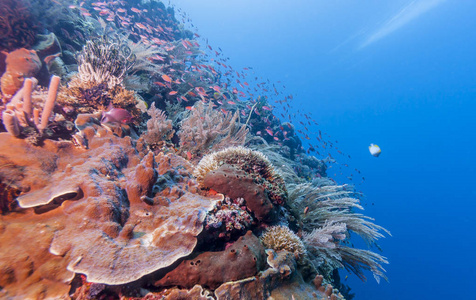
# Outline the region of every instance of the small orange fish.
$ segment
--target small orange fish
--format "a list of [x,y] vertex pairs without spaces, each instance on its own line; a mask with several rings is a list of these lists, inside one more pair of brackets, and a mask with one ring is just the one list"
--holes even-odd
[[169,91],[169,95],[175,95],[179,92],[175,91],[171,91],[170,93]]
[[193,106],[188,106],[184,108],[186,108],[186,109],[191,111],[195,109],[194,108]]
[[190,160],[192,159],[192,155],[190,151],[187,151],[186,155],[187,153],[187,159]]
[[306,215],[308,213],[309,209],[308,205],[306,208],[305,206],[304,213]]
[[164,75],[161,76],[164,81],[171,83],[172,81],[172,80],[169,76],[164,74]]
[[216,195],[219,193],[215,191],[216,190],[210,189],[209,192],[210,195]]

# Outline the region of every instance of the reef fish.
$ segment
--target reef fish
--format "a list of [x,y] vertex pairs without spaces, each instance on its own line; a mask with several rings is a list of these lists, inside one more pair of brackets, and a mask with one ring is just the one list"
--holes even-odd
[[375,144],[370,144],[369,149],[370,153],[375,157],[377,157],[381,154],[381,150],[379,146]]
[[102,116],[101,123],[117,123],[126,124],[130,122],[131,122],[132,118],[131,114],[126,110],[121,108],[113,108],[106,112],[103,112]]

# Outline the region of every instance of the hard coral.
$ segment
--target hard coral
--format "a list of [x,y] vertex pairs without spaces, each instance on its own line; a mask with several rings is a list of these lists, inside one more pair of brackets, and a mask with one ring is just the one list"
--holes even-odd
[[58,102],[63,108],[63,114],[70,120],[74,120],[78,114],[92,113],[100,111],[105,111],[111,106],[126,109],[133,116],[133,123],[138,124],[141,119],[141,111],[137,107],[138,101],[134,92],[126,89],[119,85],[110,88],[104,83],[97,83],[93,81],[84,82],[78,77],[74,77],[68,85],[68,87],[61,88],[58,97]]
[[260,184],[256,183],[253,177],[245,172],[228,165],[224,165],[219,168],[206,174],[203,183],[204,186],[232,198],[244,198],[247,210],[259,221],[269,222],[276,218],[276,211],[273,205],[269,199],[265,188]]
[[264,250],[258,238],[249,231],[226,250],[217,252],[207,252],[200,254],[192,259],[183,260],[177,267],[155,283],[156,286],[180,286],[190,288],[196,284],[215,289],[223,283],[229,281],[233,281],[256,275],[265,265],[265,255]]
[[297,259],[302,258],[306,253],[306,249],[301,239],[286,226],[272,226],[267,229],[265,233],[261,236],[261,240],[265,247],[277,251],[285,250],[289,252],[294,254]]
[[[171,265],[178,259],[191,254],[197,242],[196,236],[202,231],[204,218],[221,197],[201,197],[189,171],[188,162],[172,154],[155,156],[151,153],[138,152],[129,138],[119,138],[97,124],[82,129],[89,146],[88,150],[75,148],[70,142],[58,142],[46,140],[43,147],[33,147],[5,133],[0,133],[0,145],[9,145],[0,148],[1,179],[10,178],[15,180],[13,184],[24,192],[17,199],[20,211],[13,211],[0,217],[0,241],[2,248],[0,255],[0,264],[4,270],[14,270],[15,276],[2,286],[1,296],[16,296],[19,290],[30,291],[34,284],[44,284],[46,290],[53,289],[51,283],[69,284],[73,273],[85,273],[89,282],[116,284],[132,282],[147,274]],[[28,274],[36,274],[42,264],[33,264],[28,272],[19,277],[16,272],[20,266],[10,258],[18,253],[28,253],[29,258],[35,256],[42,249],[50,254],[42,258],[47,264],[55,262],[58,272],[49,272],[31,279]],[[39,231],[38,226],[48,228],[49,235],[28,235],[29,242],[15,243],[15,248],[9,247],[14,228],[21,227],[24,232]],[[35,241],[42,242],[43,248],[29,247]],[[9,176],[20,171],[20,176]],[[30,298],[38,298],[33,293]],[[166,176],[167,180],[158,182]]]
[[6,62],[6,71],[1,78],[1,89],[4,96],[10,98],[22,87],[24,79],[30,77],[35,76],[40,69],[42,64],[37,54],[34,50],[28,50],[23,48],[7,53]]
[[260,152],[243,147],[230,147],[225,149],[208,155],[201,159],[194,172],[200,186],[204,186],[204,180],[206,175],[211,171],[217,170],[221,166],[226,165],[230,165],[239,170],[243,171],[247,174],[253,177],[254,181],[265,188],[270,199],[274,204],[281,205],[286,203],[287,193],[283,179],[275,170],[268,158]]

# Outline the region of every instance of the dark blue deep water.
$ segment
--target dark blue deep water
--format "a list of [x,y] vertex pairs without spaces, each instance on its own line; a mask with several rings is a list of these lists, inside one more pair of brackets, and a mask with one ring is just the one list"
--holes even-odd
[[[476,148],[476,2],[467,0],[455,1],[434,0],[350,1],[300,0],[296,1],[210,0],[204,1],[176,0],[171,3],[186,12],[197,31],[215,47],[220,47],[234,69],[251,66],[257,75],[286,85],[285,92],[294,95],[293,108],[311,114],[320,127],[308,127],[310,134],[320,129],[328,133],[332,140],[338,140],[339,148],[353,158],[345,160],[349,167],[335,177],[339,183],[356,183],[356,188],[364,193],[365,214],[374,217],[377,223],[390,230],[393,236],[381,240],[382,254],[391,261],[386,267],[389,282],[376,283],[370,273],[365,284],[350,273],[346,282],[359,299],[474,299],[472,288],[476,277],[475,244],[476,160],[474,152]],[[370,143],[378,144],[382,150],[380,158],[371,157],[367,148]],[[341,166],[345,159],[341,156],[336,159]],[[362,175],[355,174],[354,168],[360,169]],[[353,172],[352,182],[346,178]],[[328,175],[334,177],[332,168]]]

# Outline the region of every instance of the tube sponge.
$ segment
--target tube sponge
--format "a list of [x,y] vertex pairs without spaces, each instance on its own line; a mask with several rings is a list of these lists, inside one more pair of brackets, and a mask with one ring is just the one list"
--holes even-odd
[[20,128],[19,123],[14,111],[10,109],[6,109],[2,114],[2,117],[3,123],[8,133],[9,133],[13,136],[18,137],[20,134]]

